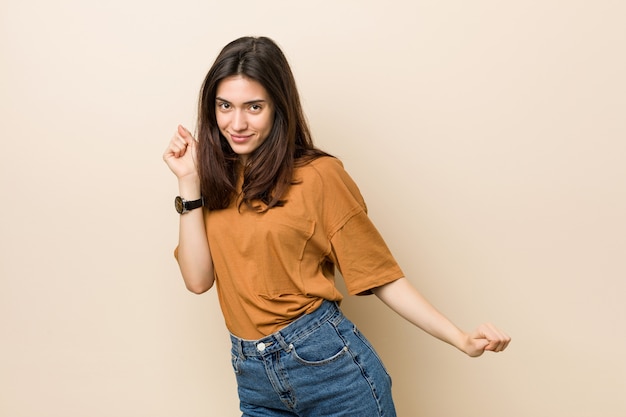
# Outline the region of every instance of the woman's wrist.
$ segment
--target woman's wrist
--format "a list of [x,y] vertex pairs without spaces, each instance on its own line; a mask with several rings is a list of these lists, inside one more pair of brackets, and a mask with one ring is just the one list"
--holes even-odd
[[449,337],[441,337],[441,339],[445,341],[460,351],[467,354],[471,351],[471,335],[455,326],[454,331],[447,336]]
[[179,189],[179,195],[186,200],[190,200],[188,201],[199,199],[201,196],[200,183],[199,179],[197,175],[191,175],[181,178],[180,177],[178,181]]
[[461,351],[466,354],[470,355],[471,345],[471,340],[470,335],[464,332],[461,332],[459,339],[459,343],[456,347]]

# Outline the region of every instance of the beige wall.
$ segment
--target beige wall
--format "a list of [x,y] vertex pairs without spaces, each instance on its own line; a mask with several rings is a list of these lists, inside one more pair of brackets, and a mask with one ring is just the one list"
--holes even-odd
[[291,61],[318,144],[343,159],[368,201],[371,214],[409,277],[439,308],[465,329],[491,319],[515,338],[508,352],[472,360],[410,327],[371,298],[347,299],[344,309],[374,341],[393,376],[399,416],[472,417],[625,416],[626,284],[626,108],[624,2],[615,1],[333,1],[85,1],[3,0],[0,4],[1,232],[0,245],[0,417],[186,417],[238,415],[234,380],[229,365],[228,342],[214,292],[198,297],[185,291],[171,253],[177,239],[177,217],[172,206],[177,184],[160,157],[178,122],[193,128],[197,89],[220,46],[243,34],[265,34],[279,41]]

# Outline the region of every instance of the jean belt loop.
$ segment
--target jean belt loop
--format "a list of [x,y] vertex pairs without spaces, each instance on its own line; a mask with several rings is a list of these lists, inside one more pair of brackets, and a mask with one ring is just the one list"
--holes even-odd
[[244,351],[243,346],[243,342],[241,339],[237,338],[237,348],[239,356],[241,359],[245,360],[246,357]]
[[275,337],[280,346],[286,351],[289,352],[291,349],[290,345],[284,338],[280,332],[275,333]]

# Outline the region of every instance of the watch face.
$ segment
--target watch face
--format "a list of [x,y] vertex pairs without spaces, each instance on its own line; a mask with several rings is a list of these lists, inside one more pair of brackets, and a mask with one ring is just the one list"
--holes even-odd
[[176,211],[180,214],[182,214],[184,210],[184,204],[183,199],[179,196],[178,195],[175,199],[175,205]]

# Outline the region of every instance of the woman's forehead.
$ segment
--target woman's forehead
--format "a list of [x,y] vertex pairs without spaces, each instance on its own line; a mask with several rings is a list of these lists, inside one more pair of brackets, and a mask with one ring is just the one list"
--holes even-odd
[[265,88],[257,81],[241,75],[235,75],[223,79],[219,82],[216,93],[216,98],[231,102],[232,103],[244,103],[254,101],[269,101],[269,96]]

